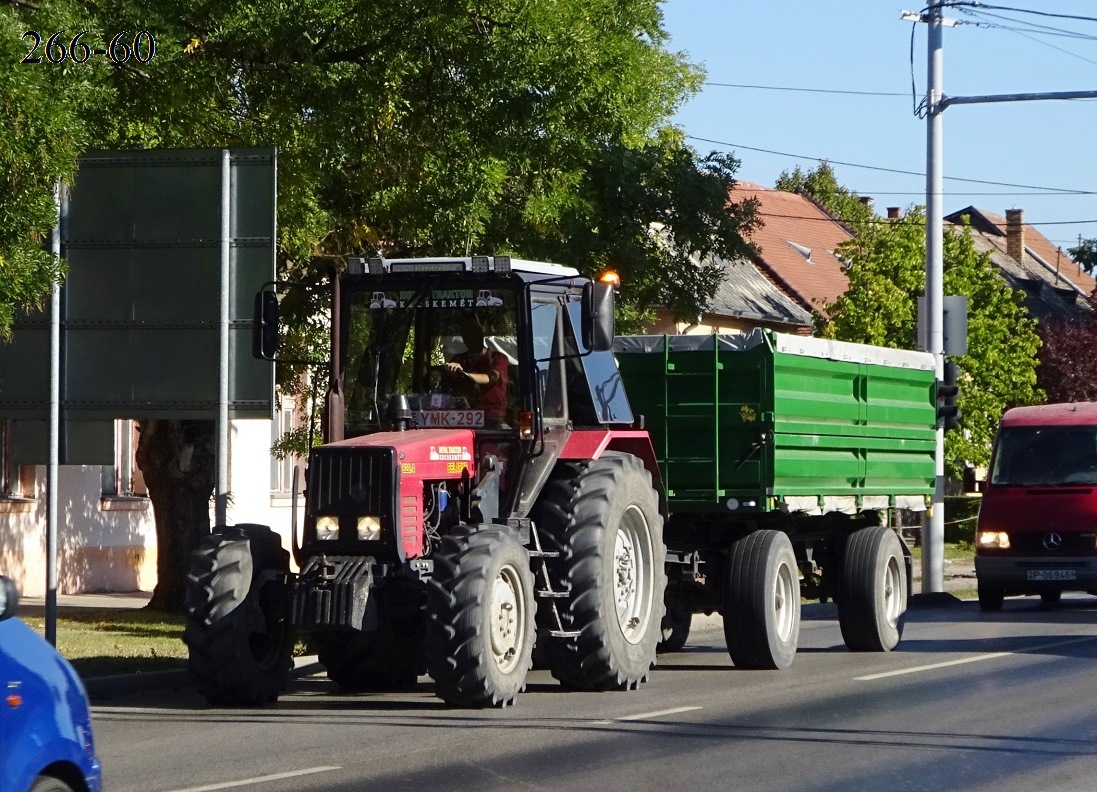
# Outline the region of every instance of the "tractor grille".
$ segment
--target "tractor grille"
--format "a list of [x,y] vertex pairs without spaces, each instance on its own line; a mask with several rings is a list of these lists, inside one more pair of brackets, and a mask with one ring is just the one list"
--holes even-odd
[[396,478],[393,448],[385,447],[359,447],[355,448],[318,448],[313,451],[308,470],[308,488],[309,510],[312,514],[355,515],[373,514],[382,517],[382,522],[391,525],[395,514]]

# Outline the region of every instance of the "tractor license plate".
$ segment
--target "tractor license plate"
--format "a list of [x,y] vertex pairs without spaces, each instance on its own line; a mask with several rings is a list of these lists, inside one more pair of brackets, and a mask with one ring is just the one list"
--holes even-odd
[[1072,569],[1043,569],[1039,570],[1027,570],[1027,581],[1071,581],[1076,580],[1076,571]]
[[428,410],[414,413],[413,420],[415,426],[422,428],[478,428],[484,426],[484,410]]

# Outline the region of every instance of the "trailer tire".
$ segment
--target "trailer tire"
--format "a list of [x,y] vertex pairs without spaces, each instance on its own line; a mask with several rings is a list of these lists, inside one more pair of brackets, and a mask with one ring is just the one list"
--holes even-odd
[[885,526],[869,526],[851,532],[846,539],[841,567],[837,600],[840,628],[847,647],[852,651],[885,652],[894,649],[900,642],[905,621],[908,585],[902,543],[895,531]]
[[508,706],[525,687],[535,639],[534,592],[528,552],[510,530],[489,525],[445,536],[434,558],[434,569],[428,587],[426,646],[429,672],[436,684],[436,694],[448,704],[467,707]]
[[[586,464],[562,466],[567,475],[556,477],[546,485],[535,516],[547,550],[556,550],[560,557],[547,559],[554,590],[570,592],[569,598],[555,600],[564,629],[579,632],[577,638],[546,638],[545,654],[554,677],[568,687],[592,690],[633,689],[647,679],[656,660],[656,647],[660,639],[666,581],[664,565],[663,520],[649,473],[637,456],[608,451],[597,460]],[[552,626],[546,611],[554,600],[544,600],[541,626]]]
[[661,624],[661,639],[657,646],[657,653],[672,653],[680,651],[687,643],[691,627],[692,617],[692,612],[679,608],[667,608]]
[[723,625],[728,651],[736,667],[750,669],[783,669],[791,665],[796,653],[801,622],[799,577],[795,554],[790,539],[782,532],[767,529],[756,531],[734,541],[731,545],[724,577]]
[[294,637],[288,621],[289,573],[289,553],[281,547],[279,536],[264,525],[240,524],[230,527],[218,527],[192,554],[185,584],[185,621],[184,640],[189,648],[188,666],[199,690],[211,704],[235,706],[259,705],[276,701],[288,678]]

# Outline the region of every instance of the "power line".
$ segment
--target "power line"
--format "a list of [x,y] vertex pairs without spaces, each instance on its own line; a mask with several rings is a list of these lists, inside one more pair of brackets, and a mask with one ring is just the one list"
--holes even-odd
[[1097,22],[1097,17],[1093,17],[1063,14],[1011,7],[988,5],[980,2],[959,0],[961,1],[947,3],[946,5],[962,10],[966,7],[1028,14],[1052,18],[1070,19],[1080,21]]
[[867,91],[827,89],[749,84],[739,84],[719,82],[705,82],[704,85],[709,86],[748,89],[813,93],[870,96],[905,97],[906,93]]
[[[813,161],[903,175],[925,177],[925,173],[841,161],[755,147],[687,135],[687,139],[737,149],[741,149],[797,159],[804,159]],[[948,180],[1002,187],[1011,187],[1029,190],[1038,190],[1056,194],[1079,195],[1097,195],[1097,191],[1027,185],[966,178],[951,176],[944,176]]]

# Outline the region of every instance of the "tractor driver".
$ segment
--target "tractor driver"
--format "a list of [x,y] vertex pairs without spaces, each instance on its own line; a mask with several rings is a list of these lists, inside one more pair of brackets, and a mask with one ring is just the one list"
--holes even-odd
[[461,376],[474,385],[475,391],[470,399],[470,408],[484,410],[485,424],[498,425],[505,421],[507,404],[508,358],[502,353],[484,346],[484,331],[475,313],[469,312],[462,318],[461,335],[467,350],[456,355],[444,368],[452,375]]

